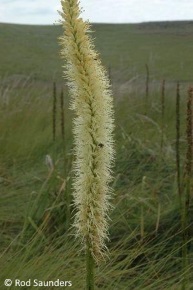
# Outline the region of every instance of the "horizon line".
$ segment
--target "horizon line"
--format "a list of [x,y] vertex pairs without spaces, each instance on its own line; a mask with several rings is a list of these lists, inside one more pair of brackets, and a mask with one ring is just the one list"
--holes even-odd
[[[97,24],[108,25],[124,25],[122,24],[131,25],[139,24],[152,23],[156,23],[179,22],[193,22],[193,19],[189,19],[181,20],[175,19],[177,20],[152,20],[137,22],[88,22],[93,25]],[[61,25],[61,23],[57,23],[49,24],[51,23],[46,24],[45,22],[45,24],[39,23],[41,24],[35,23],[26,23],[8,22],[0,22],[0,24],[14,25],[18,25],[35,26],[57,26]]]

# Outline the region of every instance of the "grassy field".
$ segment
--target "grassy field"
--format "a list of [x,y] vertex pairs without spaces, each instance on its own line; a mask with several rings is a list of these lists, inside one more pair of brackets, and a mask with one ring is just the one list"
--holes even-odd
[[[187,240],[187,266],[183,260],[183,236],[181,224],[181,214],[177,189],[176,156],[176,82],[180,80],[180,122],[180,148],[182,191],[185,195],[186,185],[184,181],[187,145],[186,138],[186,103],[188,86],[193,84],[192,69],[193,22],[167,22],[130,25],[106,25],[98,24],[93,26],[97,48],[110,75],[114,94],[115,116],[116,161],[113,180],[114,197],[112,201],[114,208],[111,213],[109,250],[110,258],[96,269],[96,289],[121,290],[163,290],[193,289],[193,281],[192,274],[193,262],[192,240],[193,232],[191,228]],[[3,286],[3,280],[8,279],[32,280],[37,279],[42,281],[55,280],[72,281],[72,290],[84,289],[85,275],[84,255],[80,253],[79,241],[74,240],[70,226],[73,219],[73,207],[71,206],[72,184],[73,141],[71,131],[73,114],[69,109],[69,97],[65,83],[62,79],[62,62],[59,56],[59,46],[56,39],[62,34],[61,26],[31,26],[0,24],[0,111],[1,115],[0,130],[0,222],[1,235],[0,244],[0,281],[1,289],[19,289],[13,286],[9,287]],[[53,83],[55,79],[57,90],[56,129],[56,139],[53,141]],[[61,130],[61,112],[60,97],[62,86],[64,93],[65,138],[63,140]],[[164,115],[161,99],[161,87],[165,78],[165,90]],[[149,68],[149,93],[146,97],[146,63]],[[192,225],[193,206],[191,200],[189,225]],[[35,289],[61,289],[61,287],[53,287],[45,288],[40,286]],[[52,160],[53,166],[48,164],[48,155]],[[20,289],[29,289],[35,288],[28,286]]]
[[[166,78],[170,80],[178,80],[187,81],[191,80],[192,70],[192,62],[191,58],[193,41],[191,36],[193,32],[193,22],[165,22],[161,23],[137,24],[104,25],[100,24],[93,25],[94,36],[96,37],[96,46],[101,55],[106,68],[111,67],[113,76],[117,79],[124,81],[134,77],[145,74],[145,64],[148,63],[151,74],[156,78]],[[53,26],[30,26],[18,25],[0,24],[0,41],[1,45],[0,50],[1,60],[0,75],[14,75],[12,74],[32,75],[38,79],[49,80],[56,78],[61,81],[62,70],[61,67],[62,63],[59,57],[59,52],[60,48],[57,42],[57,38],[61,35],[62,31],[61,27],[57,25]]]

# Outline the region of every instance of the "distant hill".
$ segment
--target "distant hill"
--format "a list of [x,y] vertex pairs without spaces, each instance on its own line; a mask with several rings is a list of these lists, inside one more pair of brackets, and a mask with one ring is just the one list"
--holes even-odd
[[[150,73],[156,78],[167,78],[171,80],[193,80],[193,21],[188,21],[178,22],[155,22],[136,24],[93,24],[93,28],[96,45],[102,57],[105,66],[110,69],[115,78],[119,79],[119,77],[127,79],[136,75],[145,75],[145,64],[149,64]],[[62,71],[62,62],[59,56],[60,48],[58,44],[58,38],[62,33],[62,29],[60,25],[47,26],[17,25],[0,23],[0,76],[19,75],[32,75],[36,78],[44,80],[49,80],[55,78],[61,81]]]

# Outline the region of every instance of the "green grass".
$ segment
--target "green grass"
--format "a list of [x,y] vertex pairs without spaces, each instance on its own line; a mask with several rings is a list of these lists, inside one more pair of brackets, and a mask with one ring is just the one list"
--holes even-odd
[[[193,41],[191,36],[193,32],[193,22],[165,22],[161,23],[140,24],[122,24],[118,25],[106,24],[97,24],[93,25],[94,36],[96,37],[96,46],[100,53],[106,67],[111,67],[113,76],[116,80],[124,81],[135,76],[141,75],[145,75],[145,64],[148,63],[151,75],[157,78],[166,78],[169,80],[174,80],[187,81],[191,80],[192,68],[192,63],[191,58]],[[0,24],[0,41],[1,45],[0,50],[1,60],[0,75],[33,75],[34,78],[45,80],[50,80],[54,78],[61,80],[62,72],[62,62],[59,56],[59,51],[58,38],[62,33],[61,26],[57,25],[49,26],[32,26],[5,24]]]
[[[116,125],[115,134],[117,155],[114,171],[114,180],[112,185],[115,193],[112,202],[114,208],[111,213],[109,250],[110,258],[96,269],[96,289],[123,290],[133,289],[150,290],[180,290],[184,275],[181,258],[182,241],[176,179],[175,156],[175,112],[176,80],[181,79],[181,136],[180,143],[182,164],[181,169],[183,174],[186,146],[186,132],[185,128],[187,87],[191,77],[191,35],[193,28],[193,23],[159,23],[132,25],[95,25],[96,44],[107,67],[111,65],[112,81],[115,99],[115,115]],[[0,270],[0,281],[1,289],[8,289],[2,285],[5,278],[26,280],[30,279],[49,280],[71,280],[73,285],[71,289],[85,289],[85,262],[79,241],[74,239],[73,230],[68,226],[73,219],[73,206],[70,206],[71,220],[67,220],[72,192],[72,178],[73,144],[71,131],[73,114],[69,109],[69,97],[65,86],[64,90],[65,102],[65,145],[61,137],[59,99],[57,104],[56,141],[53,143],[52,128],[52,96],[53,78],[57,79],[57,95],[59,96],[62,81],[61,74],[61,61],[58,55],[59,48],[56,39],[61,33],[61,27],[9,25],[0,24],[1,53],[0,82],[0,211],[0,264],[4,266]],[[164,145],[161,153],[161,86],[162,76],[166,79],[164,130]],[[145,63],[149,64],[151,77],[147,116],[145,116]],[[50,155],[54,164],[53,172],[45,163],[46,155]],[[190,274],[192,270],[192,240],[188,253]],[[186,289],[193,289],[193,281],[191,276]],[[184,64],[184,70],[179,69],[182,60]],[[152,60],[150,56],[152,50]]]

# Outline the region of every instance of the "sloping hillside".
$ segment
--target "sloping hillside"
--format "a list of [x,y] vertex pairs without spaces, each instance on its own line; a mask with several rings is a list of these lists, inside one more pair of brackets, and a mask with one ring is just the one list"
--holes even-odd
[[[166,78],[172,80],[191,80],[192,76],[193,66],[192,47],[193,49],[193,22],[162,22],[135,24],[93,24],[94,35],[96,35],[96,45],[101,54],[106,68],[111,67],[111,71],[116,79],[123,78],[127,79],[138,74],[145,74],[145,64],[148,64],[152,75],[156,78]],[[57,25],[51,26],[43,26],[0,24],[0,76],[17,74],[32,75],[39,79],[45,80],[49,80],[55,77],[60,81],[62,73],[62,61],[60,60],[59,53],[60,48],[58,44],[58,38],[62,33],[61,27]]]

